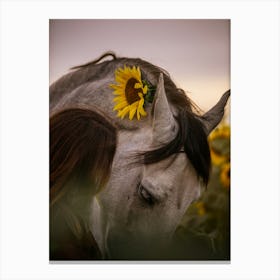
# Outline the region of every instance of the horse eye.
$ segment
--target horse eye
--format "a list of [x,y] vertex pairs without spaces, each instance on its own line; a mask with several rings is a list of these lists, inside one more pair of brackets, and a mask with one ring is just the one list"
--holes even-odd
[[142,199],[147,203],[150,205],[154,205],[155,203],[155,198],[140,184],[138,188],[138,193],[141,199]]

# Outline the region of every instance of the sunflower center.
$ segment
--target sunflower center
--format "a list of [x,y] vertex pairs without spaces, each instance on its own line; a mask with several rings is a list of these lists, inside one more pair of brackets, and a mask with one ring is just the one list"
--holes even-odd
[[130,78],[127,82],[125,90],[125,94],[126,98],[127,101],[130,105],[139,100],[140,100],[140,97],[138,95],[139,91],[141,93],[143,93],[143,90],[140,88],[135,89],[134,87],[136,83],[140,83],[139,82],[138,80],[134,78]]

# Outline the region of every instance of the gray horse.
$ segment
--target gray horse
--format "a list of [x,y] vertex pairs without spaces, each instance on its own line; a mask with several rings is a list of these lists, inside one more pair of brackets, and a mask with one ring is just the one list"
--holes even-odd
[[[96,110],[115,123],[118,128],[118,145],[109,182],[105,189],[93,200],[90,219],[93,233],[106,258],[111,259],[159,259],[161,255],[169,259],[168,250],[164,249],[173,235],[189,205],[200,196],[202,186],[208,183],[211,162],[207,136],[221,121],[230,92],[228,90],[213,108],[203,115],[199,115],[192,103],[183,90],[178,89],[164,70],[140,59],[128,58],[118,58],[112,54],[106,54],[99,59],[77,67],[71,72],[61,78],[50,86],[50,114],[71,107],[90,108]],[[117,75],[122,73],[129,78],[128,68],[134,76],[141,75],[140,85],[133,84],[132,89],[142,97],[149,88],[149,99],[139,105],[139,109],[143,104],[143,110],[135,113],[135,118],[130,118],[133,114],[125,116],[121,110],[116,110],[116,96],[113,91],[121,93],[121,86],[116,85],[116,81],[123,82]],[[99,61],[109,55],[114,59],[101,62]],[[128,85],[134,78],[130,78],[123,90],[128,91]],[[128,96],[126,91],[124,96],[117,96],[121,100]]]

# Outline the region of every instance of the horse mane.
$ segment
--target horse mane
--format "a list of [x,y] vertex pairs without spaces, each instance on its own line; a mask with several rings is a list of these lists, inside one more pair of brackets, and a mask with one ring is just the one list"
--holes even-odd
[[[201,178],[204,184],[207,185],[209,180],[211,165],[210,151],[206,133],[203,125],[200,120],[185,108],[185,109],[180,110],[178,116],[175,117],[179,125],[179,129],[177,134],[175,138],[171,141],[165,145],[150,151],[145,151],[144,153],[140,153],[140,162],[147,164],[155,163],[165,159],[175,154],[179,153],[184,152],[187,156],[195,170],[198,177]],[[182,146],[184,150],[182,152]]]
[[[189,159],[197,174],[197,176],[201,178],[205,185],[208,184],[211,166],[210,151],[204,126],[201,120],[199,107],[188,97],[184,90],[177,88],[167,71],[161,68],[139,58],[118,57],[112,52],[107,52],[99,57],[99,58],[84,64],[72,67],[71,70],[76,70],[65,75],[50,87],[50,91],[56,93],[51,95],[50,102],[62,95],[65,88],[70,91],[82,84],[88,82],[93,82],[103,77],[107,74],[114,71],[119,65],[136,66],[140,66],[143,78],[146,79],[147,73],[157,79],[162,72],[164,79],[164,84],[167,97],[170,103],[178,109],[178,113],[175,117],[179,125],[179,131],[175,138],[167,144],[154,150],[144,152],[140,154],[140,161],[145,164],[151,164],[162,160],[174,154],[181,152],[181,148],[184,147],[184,151]],[[112,57],[114,59],[101,62],[100,61],[108,57]]]
[[113,52],[107,52],[105,53],[98,58],[94,60],[84,64],[76,66],[70,68],[70,70],[73,70],[86,67],[89,66],[94,65],[98,63],[105,58],[109,56],[112,56],[114,61],[117,57],[115,53]]

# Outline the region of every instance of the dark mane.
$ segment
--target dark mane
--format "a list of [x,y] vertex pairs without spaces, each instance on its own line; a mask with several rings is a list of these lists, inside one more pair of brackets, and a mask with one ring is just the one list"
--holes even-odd
[[[176,137],[171,142],[164,146],[154,150],[145,152],[142,156],[141,161],[145,164],[151,164],[162,160],[180,151],[183,147],[186,154],[197,174],[203,181],[206,185],[208,183],[211,164],[209,147],[204,126],[200,119],[200,110],[187,95],[184,90],[177,88],[167,71],[139,58],[124,58],[117,57],[113,52],[107,52],[97,59],[88,63],[71,68],[74,69],[78,69],[77,71],[70,73],[73,87],[86,81],[93,81],[109,73],[121,65],[134,66],[140,66],[143,78],[143,79],[147,79],[147,73],[156,80],[162,72],[164,76],[164,85],[168,100],[172,104],[178,109],[178,115],[175,117],[179,125],[179,131]],[[113,57],[113,60],[104,61],[101,63],[97,63],[109,56]],[[75,78],[75,73],[81,72],[79,79]],[[62,82],[58,88],[63,88]]]
[[141,154],[143,163],[148,164],[155,163],[167,158],[173,154],[180,153],[183,147],[184,151],[191,163],[195,170],[197,174],[202,180],[205,185],[208,185],[211,163],[210,152],[206,134],[203,125],[199,119],[194,115],[186,109],[181,109],[176,119],[179,125],[179,129],[178,133],[174,139],[166,145],[151,151],[147,151]]

